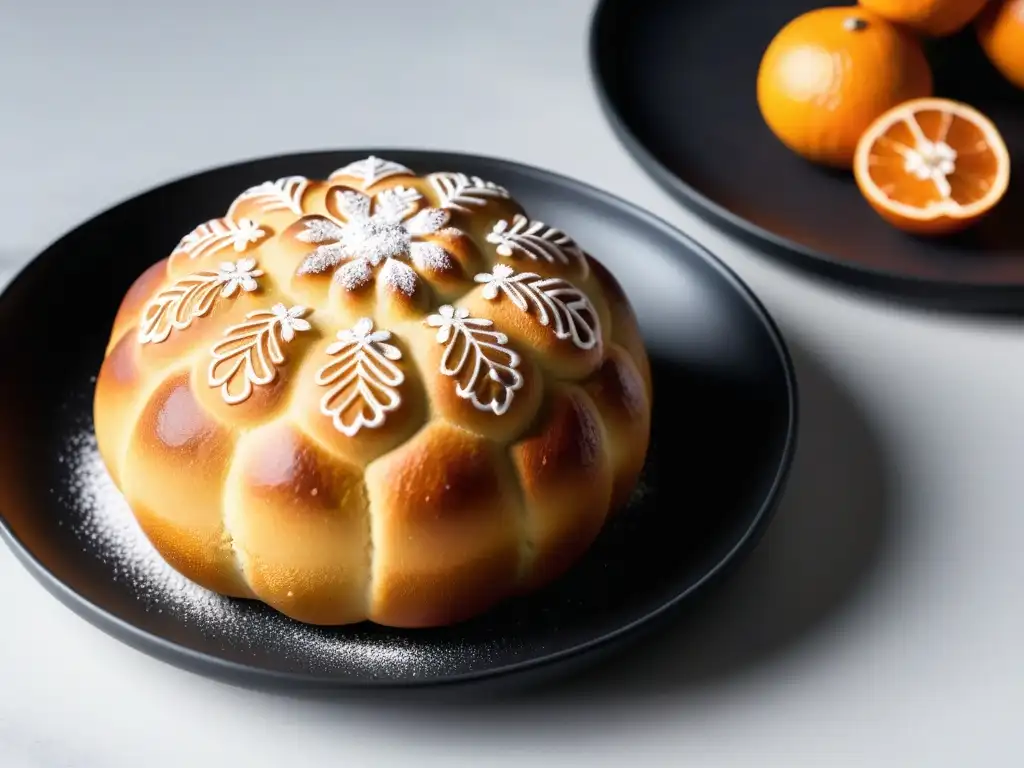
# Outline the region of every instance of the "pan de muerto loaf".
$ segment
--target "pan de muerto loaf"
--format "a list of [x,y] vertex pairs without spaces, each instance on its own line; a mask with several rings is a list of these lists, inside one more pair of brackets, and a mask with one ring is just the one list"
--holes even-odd
[[634,486],[647,452],[652,397],[648,362],[632,310],[614,277],[563,232],[529,216],[501,185],[453,171],[420,176],[398,163],[370,156],[337,170],[325,181],[291,175],[243,190],[223,216],[201,224],[131,286],[117,314],[96,389],[94,413],[99,447],[108,469],[155,548],[174,568],[211,591],[262,601],[296,620],[320,625],[368,621],[404,628],[444,625],[473,617],[507,596],[530,591],[556,578],[580,558]]

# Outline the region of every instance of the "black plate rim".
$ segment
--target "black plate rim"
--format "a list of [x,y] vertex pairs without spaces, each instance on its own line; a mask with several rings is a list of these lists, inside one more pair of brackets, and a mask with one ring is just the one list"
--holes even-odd
[[929,304],[962,303],[988,308],[1015,299],[1014,309],[1019,309],[1019,302],[1024,296],[1024,285],[1012,286],[979,282],[956,282],[895,273],[851,264],[824,251],[809,247],[764,228],[731,211],[700,192],[663,164],[631,128],[608,88],[604,73],[605,63],[613,54],[604,52],[601,39],[612,6],[622,0],[598,0],[591,15],[587,46],[588,70],[601,110],[617,138],[650,177],[685,207],[712,225],[789,264],[853,287],[884,293],[893,293]]
[[[333,148],[250,157],[182,174],[123,198],[58,236],[17,271],[0,292],[0,302],[32,270],[38,268],[44,257],[64,241],[108,212],[172,185],[262,161],[310,157],[327,153],[386,156],[405,154],[436,155],[510,167],[520,174],[558,185],[617,208],[671,238],[713,268],[741,296],[764,327],[779,359],[785,381],[789,416],[783,448],[772,483],[751,522],[729,551],[694,584],[638,619],[569,648],[489,669],[446,676],[419,678],[413,681],[352,679],[279,671],[223,659],[161,638],[117,616],[83,596],[49,570],[15,534],[0,509],[0,536],[27,570],[53,596],[87,622],[137,650],[191,672],[200,667],[213,677],[264,682],[288,687],[344,690],[441,688],[495,679],[535,670],[622,644],[668,615],[728,574],[757,544],[773,518],[784,491],[796,451],[799,420],[799,400],[797,378],[791,353],[775,320],[749,286],[732,269],[693,238],[656,215],[608,191],[560,173],[505,158],[444,149],[394,146]],[[186,659],[192,666],[181,664]]]

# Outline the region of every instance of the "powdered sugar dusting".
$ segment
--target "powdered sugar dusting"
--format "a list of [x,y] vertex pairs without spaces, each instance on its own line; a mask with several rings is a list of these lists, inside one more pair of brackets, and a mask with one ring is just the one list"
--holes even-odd
[[322,218],[311,218],[304,221],[304,229],[296,235],[296,238],[303,242],[319,244],[336,242],[342,240],[343,228],[335,222]]
[[438,209],[424,209],[418,213],[406,222],[406,227],[411,234],[416,235],[422,235],[434,233],[443,228],[447,223],[450,215],[445,211]]
[[387,260],[381,272],[381,277],[385,284],[406,295],[411,296],[415,293],[418,281],[417,275],[409,266],[394,260]]
[[407,254],[411,243],[410,233],[402,223],[395,223],[384,217],[376,215],[370,218],[352,219],[344,228],[341,239],[347,254],[365,258],[375,267],[388,258],[400,258]]
[[445,272],[453,268],[453,262],[447,251],[435,243],[413,243],[411,253],[413,263],[421,270],[433,272]]
[[343,267],[335,272],[334,280],[347,290],[352,291],[368,284],[373,279],[373,272],[371,264],[365,259],[357,259],[347,263]]
[[304,259],[297,271],[297,275],[320,274],[329,271],[346,258],[341,244],[332,244],[319,247],[311,254]]
[[229,615],[227,599],[200,587],[171,568],[157,553],[137,523],[127,503],[111,478],[98,451],[94,434],[90,432],[81,432],[72,439],[71,454],[73,463],[69,492],[76,497],[86,513],[75,529],[76,535],[100,555],[102,561],[112,566],[115,579],[127,585],[145,602],[159,602],[163,608],[170,607],[181,612],[181,619],[225,620]]
[[445,227],[451,215],[445,210],[428,208],[417,211],[416,207],[422,197],[417,190],[400,186],[384,190],[371,197],[351,189],[335,187],[329,199],[333,202],[335,220],[311,216],[294,236],[299,241],[319,246],[305,257],[297,269],[297,275],[320,273],[335,269],[335,280],[347,290],[358,290],[374,280],[374,270],[381,269],[381,278],[388,286],[408,295],[415,293],[418,274],[404,262],[410,261],[425,272],[447,271],[452,267],[450,258],[442,248],[424,239]]
[[393,665],[396,672],[404,671],[412,660],[408,653],[369,647],[357,632],[304,625],[253,601],[228,598],[203,588],[183,576],[166,563],[151,544],[137,523],[127,503],[110,476],[98,451],[95,435],[90,428],[75,434],[69,441],[63,464],[70,472],[66,486],[59,493],[59,500],[79,515],[71,524],[74,535],[82,544],[83,551],[91,552],[110,569],[112,579],[145,605],[146,610],[197,628],[204,636],[218,638],[230,645],[247,649],[255,656],[260,654],[281,655],[320,671],[352,666],[353,656],[365,653],[370,666]]

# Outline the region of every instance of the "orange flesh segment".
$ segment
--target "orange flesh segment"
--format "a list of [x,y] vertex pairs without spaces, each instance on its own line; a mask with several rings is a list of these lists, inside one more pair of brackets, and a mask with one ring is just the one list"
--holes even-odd
[[[993,180],[999,175],[999,158],[992,150],[982,129],[971,121],[954,114],[936,109],[923,109],[898,120],[877,138],[870,150],[868,162],[868,175],[881,192],[893,201],[924,210],[950,200],[963,206],[978,202],[990,191]],[[943,143],[957,153],[952,160],[953,171],[944,175],[948,188],[943,187],[942,181],[927,177],[923,179],[908,169],[908,153],[918,148],[921,136],[934,144]]]

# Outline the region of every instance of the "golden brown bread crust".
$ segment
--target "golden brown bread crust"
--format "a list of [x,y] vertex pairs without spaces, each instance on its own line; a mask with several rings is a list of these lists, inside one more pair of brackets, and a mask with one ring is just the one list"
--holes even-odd
[[227,522],[245,579],[257,597],[296,619],[321,624],[343,624],[365,619],[365,599],[370,562],[370,545],[366,493],[361,470],[337,459],[291,425],[279,421],[246,434],[241,440],[227,491]]
[[615,278],[562,232],[530,218],[507,191],[482,179],[447,173],[419,176],[389,161],[368,158],[319,181],[290,176],[245,190],[224,215],[190,232],[169,257],[147,269],[129,289],[117,314],[96,389],[94,412],[100,453],[151,542],[168,562],[195,582],[223,594],[257,599],[302,622],[339,625],[366,620],[401,627],[440,626],[470,618],[510,595],[534,590],[565,573],[592,544],[608,514],[624,503],[636,483],[648,446],[652,392],[649,365],[633,311]]
[[560,575],[583,554],[600,531],[608,511],[613,481],[608,440],[603,431],[597,410],[584,392],[577,387],[558,386],[548,398],[540,429],[536,432],[525,436],[512,446],[511,452],[522,486],[528,553],[522,588],[528,590],[548,582]]
[[366,480],[370,495],[374,548],[373,586],[368,613],[370,619],[383,624],[408,627],[442,625],[468,618],[510,593],[515,584],[520,558],[520,507],[502,449],[490,441],[439,420],[425,427],[414,439],[367,468]]

